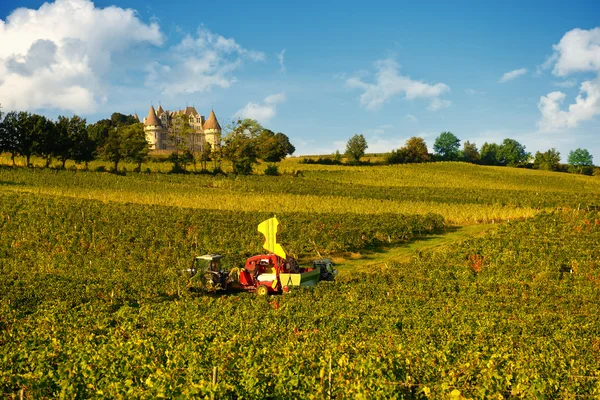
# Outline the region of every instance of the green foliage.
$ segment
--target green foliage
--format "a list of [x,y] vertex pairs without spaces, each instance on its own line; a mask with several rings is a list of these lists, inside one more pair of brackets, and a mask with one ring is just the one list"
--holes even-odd
[[286,156],[294,153],[295,147],[290,142],[288,137],[282,133],[276,133],[264,128],[256,139],[257,143],[257,147],[258,157],[267,162],[278,162],[285,158]]
[[506,138],[503,142],[501,146],[500,145],[496,155],[497,157],[497,162],[501,165],[514,166],[512,167],[518,166],[524,164],[528,162],[531,156],[531,154],[525,151],[525,147],[514,139],[510,139]]
[[587,149],[576,148],[569,153],[568,159],[568,163],[570,167],[570,171],[574,173],[585,174],[590,176],[593,170],[591,167],[593,166],[593,158]]
[[137,164],[137,171],[141,172],[142,163],[147,160],[149,152],[149,145],[146,139],[142,123],[134,123],[136,124],[131,124],[125,127],[122,132],[122,149],[124,158]]
[[449,132],[442,132],[436,139],[434,145],[434,152],[440,156],[444,160],[458,160],[460,154],[459,150],[460,146],[460,140],[453,133]]
[[426,162],[430,160],[425,141],[419,137],[410,137],[407,141],[404,147],[393,151],[387,155],[386,160],[387,164],[416,163]]
[[554,148],[552,148],[543,153],[538,151],[535,155],[533,167],[536,169],[551,171],[558,171],[560,167],[560,153]]
[[498,145],[494,143],[489,143],[485,142],[481,148],[480,155],[481,163],[485,165],[498,165],[498,154],[500,149]]
[[71,158],[77,163],[85,163],[87,170],[88,163],[95,159],[97,150],[95,141],[90,137],[86,123],[86,120],[74,115],[69,122],[69,134],[72,140]]
[[268,164],[264,171],[264,174],[270,176],[276,176],[280,175],[277,165],[273,164]]
[[262,128],[254,119],[237,120],[229,129],[229,133],[225,136],[224,140],[225,144],[221,150],[225,159],[229,160],[232,164],[234,174],[245,175],[249,175],[252,173],[253,165],[257,163],[258,156],[257,143],[256,139],[262,130]]
[[367,142],[363,134],[356,134],[348,140],[345,153],[350,163],[355,164],[360,163],[360,158],[364,156],[365,152],[368,147]]
[[461,156],[462,159],[467,162],[475,163],[479,162],[480,158],[480,154],[475,143],[472,143],[466,140],[463,144],[463,148]]

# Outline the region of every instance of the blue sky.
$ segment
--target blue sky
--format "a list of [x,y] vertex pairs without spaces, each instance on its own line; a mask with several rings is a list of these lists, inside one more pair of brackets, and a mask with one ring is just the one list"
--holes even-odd
[[254,117],[270,129],[288,134],[297,148],[297,154],[330,153],[343,147],[349,137],[358,132],[366,135],[370,151],[381,152],[402,146],[409,136],[423,136],[431,149],[438,134],[448,130],[479,145],[511,137],[526,145],[528,152],[557,147],[566,162],[568,151],[578,147],[588,148],[600,163],[600,5],[597,1],[489,2],[480,1],[362,2],[339,1],[315,2],[187,2],[58,0],[50,3],[35,1],[1,2],[0,11],[0,102],[5,110],[24,109],[54,117],[76,113],[94,121],[115,112],[146,114],[151,103],[171,110],[193,104],[205,116],[213,108],[223,126],[236,115]]

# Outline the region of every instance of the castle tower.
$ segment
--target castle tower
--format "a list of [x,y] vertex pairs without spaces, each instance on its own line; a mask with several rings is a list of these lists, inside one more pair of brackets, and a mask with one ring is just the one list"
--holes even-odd
[[154,150],[158,150],[163,149],[166,144],[162,142],[166,140],[165,130],[160,121],[157,117],[156,112],[153,106],[151,106],[148,115],[144,120],[144,130],[147,140],[150,145],[150,149]]
[[205,142],[210,143],[212,150],[221,145],[221,136],[222,130],[220,125],[213,110],[212,109],[208,118],[203,125],[203,129],[205,136]]

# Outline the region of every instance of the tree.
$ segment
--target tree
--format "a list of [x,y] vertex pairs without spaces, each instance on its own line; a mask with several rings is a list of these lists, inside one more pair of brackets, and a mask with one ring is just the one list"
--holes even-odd
[[472,143],[468,141],[463,142],[462,159],[467,162],[474,163],[478,162],[480,159],[480,154],[475,143]]
[[123,126],[131,125],[136,124],[140,122],[138,119],[131,115],[126,115],[116,112],[111,115],[110,121],[112,127]]
[[405,150],[404,152],[405,162],[410,163],[417,163],[426,162],[430,159],[426,143],[422,138],[418,137],[412,137],[407,140],[404,148]]
[[189,116],[185,114],[178,114],[173,118],[173,123],[169,129],[169,134],[168,138],[170,145],[174,147],[173,153],[169,156],[169,160],[173,163],[172,172],[185,172],[188,164],[192,161],[195,161],[193,153],[188,150],[193,130],[190,124]]
[[292,155],[296,148],[291,144],[287,135],[280,133],[276,134],[270,130],[267,129],[263,129],[257,138],[257,149],[259,157],[265,161],[270,162],[279,162],[288,155]]
[[59,116],[56,125],[56,139],[57,139],[54,156],[61,161],[62,165],[60,166],[64,169],[67,160],[71,158],[73,146],[73,138],[70,134],[70,122],[69,118],[63,116]]
[[2,122],[2,128],[0,131],[0,150],[3,152],[7,152],[11,154],[11,158],[13,166],[15,165],[15,158],[18,153],[19,148],[18,139],[18,117],[17,112],[11,111],[6,114]]
[[137,164],[137,171],[141,173],[141,167],[143,162],[146,161],[149,153],[149,144],[146,139],[144,128],[142,123],[138,123],[132,124],[123,127],[121,133],[121,148],[123,156],[126,159]]
[[533,168],[542,170],[555,171],[559,170],[560,166],[560,153],[554,148],[552,148],[543,153],[539,152],[540,151],[536,152],[533,165]]
[[111,121],[107,119],[97,121],[97,122],[88,126],[88,134],[91,140],[95,142],[97,147],[101,153],[107,139],[111,130],[113,130],[117,126],[112,126]]
[[72,143],[71,156],[77,164],[85,163],[85,169],[88,170],[88,163],[96,158],[97,148],[95,141],[90,137],[86,120],[74,115],[69,121],[69,135]]
[[399,149],[395,150],[388,154],[386,158],[387,163],[391,164],[410,163],[417,163],[429,161],[429,155],[425,141],[419,137],[412,137],[407,140],[405,146]]
[[356,134],[348,140],[345,153],[351,163],[356,164],[360,162],[360,158],[364,155],[366,150],[368,146],[365,137],[361,134]]
[[525,146],[524,146],[515,140],[508,138],[504,140],[497,153],[497,159],[498,163],[502,165],[515,166],[521,165],[528,162],[531,156],[531,154],[525,151]]
[[35,127],[35,119],[29,112],[19,112],[17,115],[17,142],[16,140],[17,147],[16,152],[26,158],[26,166],[28,167],[31,165],[30,160],[39,139],[40,132]]
[[487,165],[498,165],[498,158],[499,146],[494,143],[489,143],[485,142],[481,148],[480,153],[480,159],[482,164]]
[[207,170],[207,162],[211,160],[212,148],[211,144],[207,141],[204,145],[202,150],[199,155],[199,158],[201,162],[202,166],[202,170],[205,171]]
[[252,174],[252,166],[257,163],[258,154],[255,140],[260,132],[256,128],[261,126],[254,120],[249,119],[241,120],[238,119],[228,127],[229,132],[224,139],[224,145],[221,150],[224,158],[231,161],[234,174],[247,175]]
[[585,173],[589,168],[585,167],[593,167],[593,157],[587,149],[578,148],[570,152],[567,160],[569,165],[569,169],[574,173]]
[[445,160],[457,160],[459,157],[460,140],[455,135],[450,132],[442,132],[436,139],[434,143],[434,152],[439,155]]
[[34,115],[35,120],[34,127],[38,132],[39,138],[34,149],[34,154],[41,157],[45,160],[45,167],[49,168],[53,156],[56,152],[57,140],[57,132],[55,124],[52,120],[50,120],[43,116]]

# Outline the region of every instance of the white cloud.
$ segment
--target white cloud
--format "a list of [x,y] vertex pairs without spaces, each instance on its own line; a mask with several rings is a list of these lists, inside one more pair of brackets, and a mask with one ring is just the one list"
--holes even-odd
[[553,85],[558,87],[565,88],[571,88],[577,86],[577,81],[574,79],[569,79],[569,80],[554,82],[553,81]]
[[195,38],[188,35],[177,45],[168,50],[169,57],[162,57],[170,61],[161,63],[155,62],[147,66],[148,75],[146,81],[147,86],[159,89],[165,94],[173,96],[183,93],[192,93],[208,91],[213,87],[229,88],[236,80],[232,73],[240,67],[245,60],[255,61],[261,61],[265,59],[264,53],[246,49],[242,47],[232,38],[226,38],[200,27]]
[[[376,70],[375,77],[375,83],[368,83],[364,81],[364,73],[358,74],[351,77],[346,80],[346,86],[350,88],[355,88],[363,90],[360,99],[361,104],[368,109],[375,109],[389,101],[395,96],[402,95],[407,99],[432,98],[435,102],[443,94],[450,91],[449,87],[443,83],[429,84],[424,82],[411,79],[410,77],[399,74],[399,65],[395,60],[388,58],[389,59],[380,60],[375,63]],[[435,103],[438,105],[448,106],[445,99]],[[434,106],[433,102],[429,109],[438,109],[441,107]]]
[[485,94],[485,92],[476,90],[471,88],[467,88],[466,90],[465,88],[465,93],[469,94],[470,95],[481,95]]
[[241,109],[236,112],[235,116],[245,119],[246,118],[254,119],[262,123],[266,123],[271,119],[276,116],[276,109],[278,104],[285,102],[286,98],[285,93],[279,93],[270,95],[265,98],[262,103],[249,102]]
[[[573,29],[565,34],[558,44],[553,45],[554,53],[543,63],[543,68],[548,69],[553,65],[552,73],[556,76],[565,78],[574,73],[589,72],[596,72],[596,78],[581,83],[579,93],[574,102],[563,109],[562,105],[566,98],[566,93],[555,91],[541,97],[537,107],[541,113],[541,118],[538,122],[538,126],[541,131],[554,131],[578,126],[581,122],[593,119],[596,115],[600,114],[600,27],[589,30]],[[564,81],[570,84],[574,79]]]
[[434,98],[431,102],[428,108],[428,109],[432,111],[436,111],[440,109],[449,107],[452,104],[451,101],[437,98]]
[[140,21],[134,10],[116,7],[98,8],[89,0],[57,0],[52,3],[45,3],[37,10],[21,8],[14,10],[5,21],[0,20],[0,96],[4,109],[34,110],[39,109],[59,109],[82,113],[91,112],[97,108],[98,104],[106,100],[106,74],[110,71],[113,55],[145,42],[155,45],[162,44],[163,36],[157,23],[146,24]]
[[286,69],[284,57],[285,57],[286,49],[283,49],[282,51],[277,54],[277,58],[280,65],[280,72],[282,73],[286,72]]
[[521,68],[503,74],[499,81],[500,83],[504,83],[515,79],[527,73],[527,69],[525,68]]
[[404,117],[407,121],[412,122],[418,122],[418,120],[415,116],[411,114],[408,114]]
[[567,110],[562,110],[561,105],[566,98],[566,94],[558,91],[552,92],[545,96],[541,96],[538,106],[543,118],[539,121],[538,125],[542,131],[550,131],[559,129],[576,127],[580,122],[592,119],[596,115],[600,113],[600,78],[594,79],[596,80],[583,82],[580,87],[580,92],[576,99],[575,103],[568,106]]
[[264,99],[264,103],[267,104],[277,104],[285,102],[286,98],[286,96],[284,92],[280,92],[282,93],[273,94],[268,96]]
[[589,30],[573,29],[565,34],[558,44],[553,45],[554,53],[548,60],[554,63],[553,74],[562,77],[577,72],[596,72],[600,71],[600,27]]

